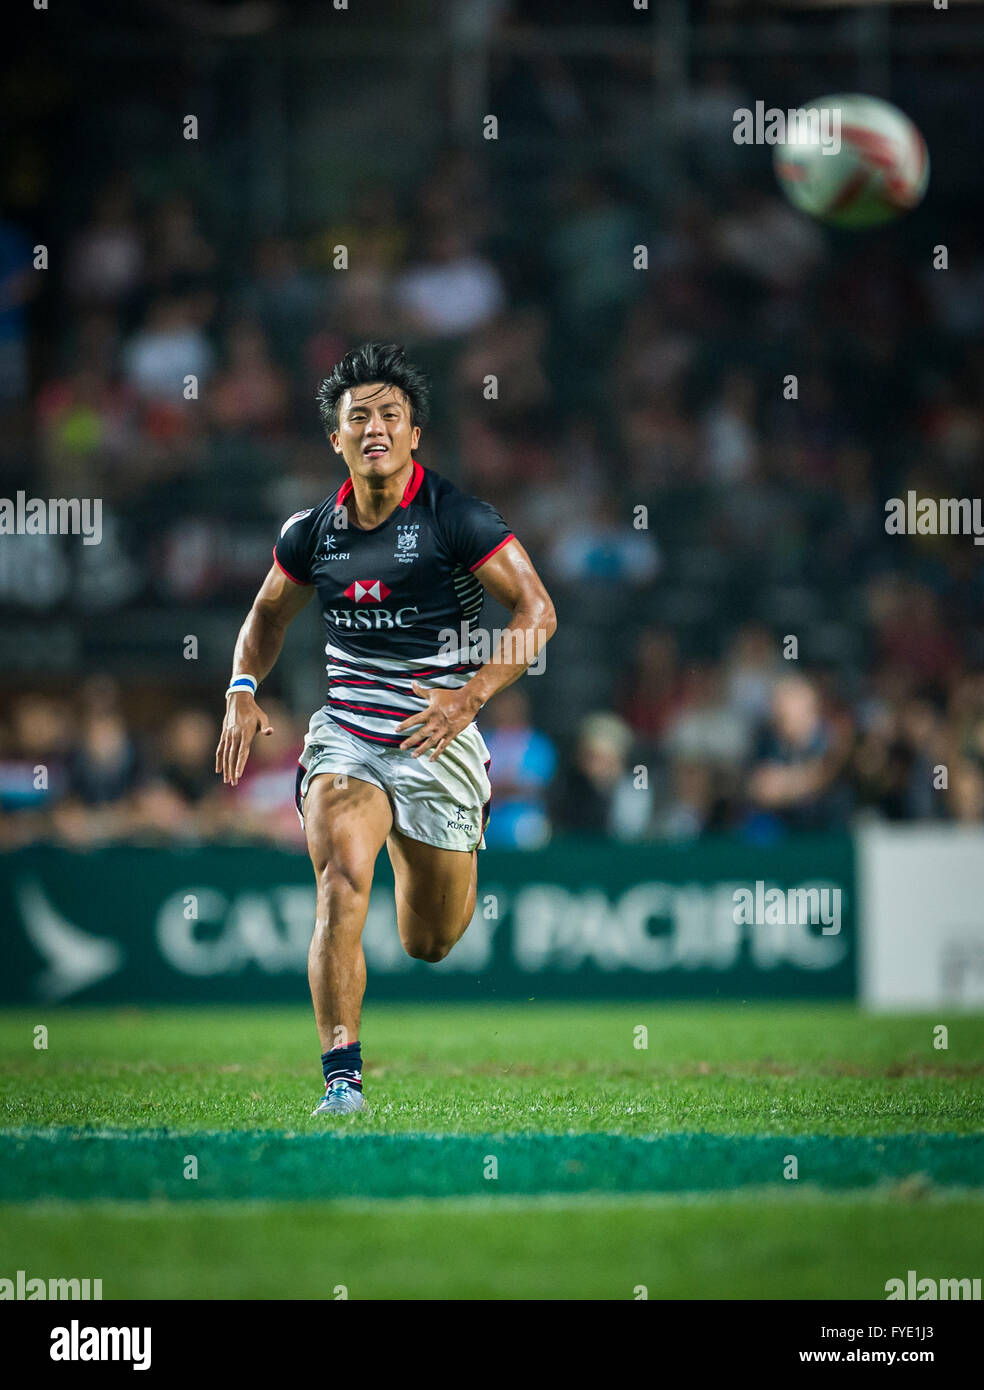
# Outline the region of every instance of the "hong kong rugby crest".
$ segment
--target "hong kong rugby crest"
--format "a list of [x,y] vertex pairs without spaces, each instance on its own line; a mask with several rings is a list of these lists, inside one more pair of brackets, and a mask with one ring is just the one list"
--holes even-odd
[[398,527],[397,545],[393,557],[402,563],[412,563],[418,556],[417,545],[419,528],[419,523],[400,523]]

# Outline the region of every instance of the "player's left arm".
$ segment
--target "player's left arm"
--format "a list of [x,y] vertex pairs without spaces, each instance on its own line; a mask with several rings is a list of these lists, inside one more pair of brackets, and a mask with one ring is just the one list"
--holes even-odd
[[489,594],[511,612],[511,621],[497,636],[490,658],[460,690],[430,689],[414,681],[414,692],[428,699],[428,707],[397,724],[396,732],[415,729],[400,745],[401,749],[414,748],[413,757],[430,750],[431,760],[439,756],[493,695],[517,680],[537,658],[557,627],[554,606],[525,548],[513,537],[473,572]]

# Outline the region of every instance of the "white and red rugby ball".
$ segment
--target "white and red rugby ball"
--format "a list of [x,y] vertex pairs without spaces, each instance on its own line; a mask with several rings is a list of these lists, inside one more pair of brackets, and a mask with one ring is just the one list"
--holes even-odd
[[879,98],[857,94],[822,97],[800,109],[806,113],[819,112],[819,119],[799,120],[789,125],[785,141],[775,147],[774,166],[778,180],[789,201],[800,210],[835,226],[854,228],[888,222],[916,206],[926,193],[929,177],[929,158],[926,143],[916,125],[898,108]]

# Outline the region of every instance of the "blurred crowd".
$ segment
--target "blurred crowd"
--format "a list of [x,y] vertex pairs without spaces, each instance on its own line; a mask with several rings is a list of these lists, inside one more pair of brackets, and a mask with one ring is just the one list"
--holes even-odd
[[[886,535],[887,498],[973,496],[984,460],[984,260],[972,215],[958,203],[947,212],[948,268],[933,268],[934,230],[831,235],[784,204],[765,164],[750,170],[731,138],[731,112],[754,99],[733,65],[706,63],[690,88],[676,177],[658,192],[633,158],[572,160],[540,177],[517,154],[435,147],[426,172],[407,185],[369,177],[353,189],[336,221],[253,237],[231,230],[205,198],[179,186],[147,197],[137,169],[110,170],[66,232],[38,320],[30,235],[10,221],[0,227],[0,395],[10,411],[27,410],[37,446],[31,486],[44,496],[101,496],[109,517],[104,544],[45,598],[24,595],[20,565],[0,563],[0,605],[100,612],[205,606],[230,614],[228,643],[263,574],[279,521],[333,491],[341,474],[319,431],[313,398],[319,380],[348,348],[370,338],[402,341],[434,376],[434,415],[418,456],[498,507],[538,562],[561,620],[543,672],[495,698],[483,716],[496,789],[489,845],[535,846],[568,831],[639,840],[730,832],[757,839],[846,826],[859,816],[980,822],[984,810],[984,575],[972,538]],[[72,696],[37,679],[0,697],[0,836],[7,847],[49,837],[77,844],[124,838],[262,839],[301,846],[292,793],[296,757],[308,713],[263,695],[276,734],[257,743],[242,787],[223,790],[213,773],[217,704],[169,688],[167,717],[135,714],[123,656],[110,677],[91,677]],[[576,64],[508,63],[492,75],[496,109],[523,112],[567,142],[580,121],[617,134],[648,101],[647,65],[622,63],[618,103],[592,110]]]
[[[624,686],[620,710],[596,710],[577,722],[568,754],[533,721],[525,687],[517,683],[490,700],[483,721],[493,780],[493,812],[486,838],[489,848],[536,849],[558,835],[604,836],[625,843],[657,840],[686,843],[705,835],[728,834],[752,843],[771,843],[795,831],[827,832],[867,819],[979,822],[984,818],[984,675],[968,675],[955,682],[946,708],[892,678],[854,710],[824,683],[788,669],[766,629],[751,625],[740,631],[721,665],[683,663],[672,631],[652,628],[641,636],[636,670]],[[276,698],[261,698],[274,732],[257,738],[238,786],[224,786],[214,770],[219,721],[214,708],[180,707],[138,729],[126,716],[117,683],[105,676],[89,678],[71,700],[33,692],[16,700],[0,733],[0,849],[49,841],[82,848],[124,841],[144,843],[261,842],[303,851],[304,839],[294,802],[297,755],[306,725]]]

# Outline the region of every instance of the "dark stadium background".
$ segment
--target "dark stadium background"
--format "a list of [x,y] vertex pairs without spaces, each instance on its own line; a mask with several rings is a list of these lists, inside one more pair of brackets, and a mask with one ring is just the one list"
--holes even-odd
[[[401,340],[433,373],[436,406],[419,457],[500,508],[541,566],[561,617],[544,672],[492,704],[484,719],[494,753],[530,730],[525,789],[497,782],[495,844],[531,845],[572,830],[642,840],[726,830],[750,838],[847,825],[855,816],[980,822],[984,808],[984,696],[980,554],[962,539],[886,537],[883,500],[916,485],[944,496],[973,492],[984,437],[984,266],[978,242],[979,27],[964,5],[944,15],[905,5],[887,13],[700,5],[550,6],[353,4],[346,13],[324,5],[256,6],[261,32],[235,34],[236,5],[86,5],[86,24],[58,5],[28,28],[29,45],[7,68],[3,153],[2,478],[4,495],[102,496],[105,540],[4,538],[0,551],[0,840],[9,849],[44,838],[84,844],[136,837],[299,839],[286,775],[276,796],[258,770],[291,766],[309,711],[323,701],[316,615],[305,613],[262,697],[278,728],[233,801],[209,773],[234,635],[266,566],[278,523],[338,484],[338,464],[321,437],[312,397],[319,378],[345,349],[369,337]],[[887,91],[923,129],[933,155],[930,202],[899,227],[858,236],[820,230],[782,204],[765,150],[732,143],[732,111],[757,99],[785,108],[834,90]],[[770,695],[793,665],[816,692],[816,736],[834,751],[827,789],[777,819],[755,807],[752,774],[770,744]],[[200,400],[175,396],[173,354],[200,376]],[[949,227],[950,270],[933,272],[930,256],[942,220]],[[950,796],[935,795],[924,771],[940,761],[953,768]],[[34,794],[26,771],[48,764],[50,791]],[[49,245],[49,271],[30,270],[30,247]],[[778,655],[790,632],[804,647],[796,664]],[[785,374],[799,376],[800,401],[782,400]],[[499,140],[481,138],[485,113],[498,115]],[[633,245],[648,246],[649,270],[632,269]],[[199,118],[198,141],[181,138],[186,113]],[[488,372],[498,375],[498,400],[483,397]],[[649,791],[632,786],[637,765],[649,770]],[[198,637],[198,659],[184,659],[186,634]],[[332,268],[341,243],[350,268]]]

